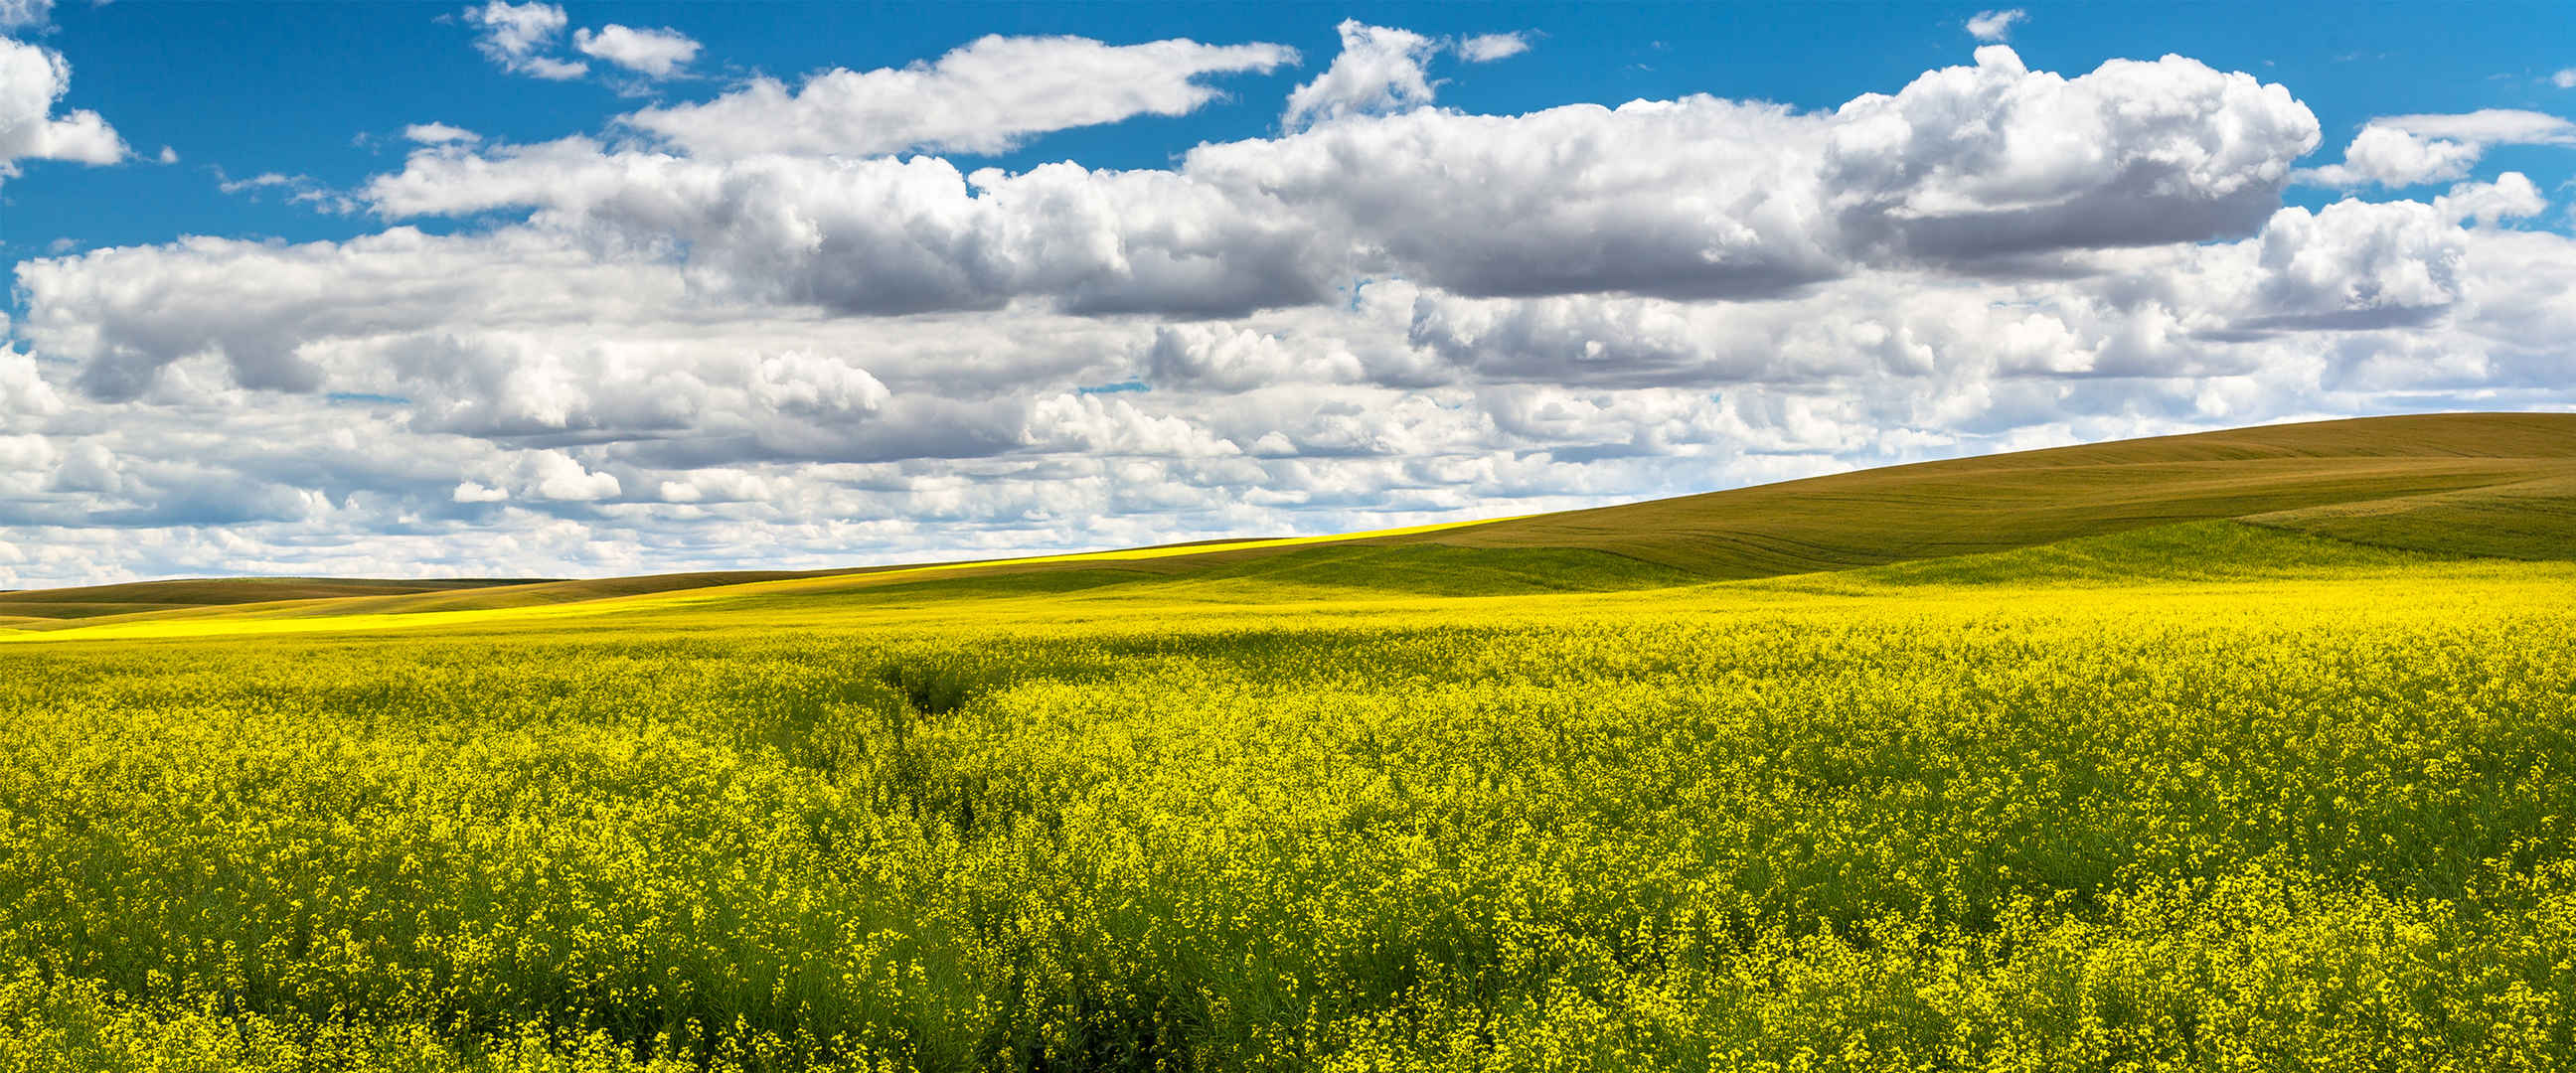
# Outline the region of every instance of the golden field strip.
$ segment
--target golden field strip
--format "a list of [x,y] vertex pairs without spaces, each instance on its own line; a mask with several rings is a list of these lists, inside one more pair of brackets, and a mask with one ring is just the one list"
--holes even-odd
[[[2026,520],[2036,537],[1929,557],[1907,548],[1984,532],[1908,482],[1973,483],[1953,470],[1879,471],[1824,488],[1884,508],[1822,539],[1729,499],[1696,514],[1652,503],[1614,551],[1562,537],[1603,524],[1571,514],[1432,533],[701,584],[487,588],[311,596],[22,622],[0,646],[0,1070],[1555,1070],[2564,1069],[2576,1064],[2576,559],[2551,488],[2565,424],[2521,424],[2508,451],[2333,468],[2250,441],[2263,489],[2305,488],[2203,508],[2214,477],[2160,448],[2138,464],[2182,472],[2168,499],[2072,535],[2050,529],[2055,500],[1982,501]],[[1760,572],[1710,549],[1759,547],[1758,555],[1879,559],[1846,569]],[[2143,503],[2138,485],[2087,471],[2044,478]],[[86,607],[169,595],[25,596]]]

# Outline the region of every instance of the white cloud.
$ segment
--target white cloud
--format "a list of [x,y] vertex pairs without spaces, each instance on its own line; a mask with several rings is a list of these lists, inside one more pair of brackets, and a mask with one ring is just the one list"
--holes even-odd
[[891,396],[882,383],[866,371],[833,358],[792,351],[759,361],[750,394],[760,405],[774,410],[822,420],[853,420],[872,415],[883,409]]
[[2301,180],[2312,184],[2349,189],[2375,184],[2391,188],[2463,178],[2482,155],[2484,146],[2445,139],[2423,137],[2395,127],[2375,123],[2365,126],[2345,150],[2343,162],[2300,171]]
[[2455,185],[2449,192],[2433,199],[2437,214],[2449,222],[2471,221],[2487,226],[2493,226],[2504,220],[2537,216],[2548,208],[2548,200],[2527,176],[2519,172],[2504,172],[2491,183],[2463,183]]
[[1334,122],[1285,138],[1199,146],[1174,171],[1092,171],[1071,163],[967,174],[941,158],[706,157],[611,147],[584,137],[539,145],[426,149],[361,191],[377,212],[396,219],[533,209],[528,229],[577,248],[676,261],[695,295],[863,314],[995,309],[1030,299],[1070,313],[1220,315],[1318,302],[1352,274],[1403,273],[1464,294],[1495,296],[1611,291],[1698,299],[1780,294],[1872,264],[2028,256],[2245,234],[2271,212],[2290,162],[2315,143],[2314,118],[2279,88],[2175,58],[2149,64],[2116,62],[2074,80],[2025,71],[2008,50],[1989,46],[1977,67],[1932,72],[1895,96],[1865,96],[1828,115],[1700,97],[1495,117],[1426,110]]
[[2558,70],[2549,78],[2553,85],[2561,89],[2576,88],[2576,67]]
[[466,9],[463,16],[467,23],[480,29],[476,46],[488,59],[510,72],[550,80],[565,80],[582,77],[589,70],[583,62],[565,60],[545,54],[556,49],[569,20],[562,7],[537,0],[519,5],[502,0],[493,0],[483,5]]
[[245,179],[220,181],[218,185],[221,191],[227,193],[238,193],[276,187],[291,186],[310,182],[310,176],[288,175],[282,173],[270,172]]
[[[520,497],[546,500],[583,502],[614,498],[622,493],[620,481],[612,474],[592,471],[561,450],[522,451],[512,460],[509,471],[513,486]],[[457,491],[461,497],[466,489],[461,485]]]
[[54,0],[0,0],[0,30],[14,30],[43,26],[49,23]]
[[2007,39],[2013,26],[2027,18],[2026,10],[2016,8],[2001,10],[1982,10],[1966,21],[1965,27],[1972,37],[1979,41],[2001,42]]
[[1490,62],[1521,54],[1531,47],[1524,34],[1516,32],[1503,32],[1468,36],[1457,42],[1456,51],[1460,57],[1472,63]]
[[472,144],[481,141],[481,136],[470,130],[440,122],[431,122],[422,124],[411,124],[404,129],[403,136],[408,140],[418,144],[435,145],[455,143]]
[[2397,188],[2464,178],[2489,147],[2504,144],[2576,146],[2576,124],[2556,116],[2522,110],[2488,109],[2470,113],[2398,115],[2371,119],[2346,148],[2343,162],[2300,171],[2297,178],[2312,184],[2349,189],[2370,185]]
[[159,163],[166,165],[178,163],[180,159],[179,154],[172,147],[165,145],[160,150],[156,158]]
[[[1192,150],[1171,168],[972,170],[942,158],[833,157],[832,138],[780,139],[816,107],[796,94],[740,115],[769,140],[485,144],[435,137],[360,192],[386,218],[473,217],[468,223],[298,245],[199,238],[35,259],[18,267],[26,351],[0,353],[0,542],[12,580],[94,580],[124,572],[604,574],[728,566],[814,566],[1271,532],[1316,532],[1595,504],[1914,458],[2335,413],[2575,405],[2576,239],[2509,225],[2548,208],[2526,176],[2456,184],[2439,198],[2282,209],[2278,192],[2316,125],[2284,89],[2173,57],[2061,78],[1998,50],[1826,113],[1700,97],[1488,117],[1424,108]],[[891,145],[973,128],[965,108],[883,136]],[[2488,137],[2505,126],[2488,119],[2410,124],[2428,139]]]
[[2515,144],[2576,145],[2576,122],[2539,112],[2509,109],[2487,109],[2457,114],[2412,114],[2383,117],[2372,121],[2422,137],[2447,139],[2488,145]]
[[[21,419],[49,417],[63,412],[65,404],[28,353],[13,346],[0,345],[0,431],[11,431]],[[0,331],[5,331],[5,319],[0,319]]]
[[2009,47],[1990,45],[1976,49],[1976,65],[1928,72],[1894,96],[1867,94],[1837,109],[1828,142],[1826,174],[1847,223],[1863,231],[1859,238],[1918,256],[1975,257],[2075,247],[2138,245],[2244,233],[2271,211],[2296,159],[2315,148],[2317,120],[2283,88],[2173,55],[2151,62],[2113,60],[2073,80],[2027,69]]
[[2417,323],[2460,299],[2468,237],[2431,206],[2413,200],[2376,204],[2347,200],[2312,213],[2300,207],[2283,208],[2266,226],[2259,245],[2263,315],[2251,322],[2254,327],[2325,327],[2364,328]]
[[1342,48],[1326,71],[1313,80],[1297,87],[1288,98],[1282,124],[1292,129],[1357,115],[1377,115],[1431,103],[1434,93],[1423,66],[1440,48],[1439,41],[1402,29],[1373,26],[1347,19],[1337,26]]
[[17,161],[28,159],[62,160],[98,165],[118,163],[129,155],[127,145],[95,111],[77,110],[57,116],[53,110],[68,88],[71,68],[57,52],[26,42],[0,37],[0,180],[17,174]]
[[1142,115],[1181,116],[1217,98],[1219,91],[1199,80],[1209,75],[1269,71],[1296,60],[1295,50],[1273,44],[1207,45],[1180,38],[1118,47],[1085,38],[985,36],[929,63],[857,72],[841,68],[811,76],[793,91],[779,80],[763,77],[707,103],[645,109],[621,120],[698,157],[734,157],[767,153],[872,155],[914,150],[990,153],[1005,152],[1035,134],[1115,122]]
[[699,42],[674,29],[640,29],[611,24],[596,31],[585,28],[574,32],[573,46],[576,51],[655,79],[669,78],[695,59],[702,47]]

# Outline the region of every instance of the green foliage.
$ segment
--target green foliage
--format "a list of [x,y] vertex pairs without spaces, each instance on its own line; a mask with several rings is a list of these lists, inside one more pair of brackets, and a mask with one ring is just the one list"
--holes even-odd
[[889,659],[879,664],[876,674],[877,680],[900,696],[910,711],[922,716],[936,717],[951,715],[994,686],[997,674],[974,660],[949,653],[934,656]]

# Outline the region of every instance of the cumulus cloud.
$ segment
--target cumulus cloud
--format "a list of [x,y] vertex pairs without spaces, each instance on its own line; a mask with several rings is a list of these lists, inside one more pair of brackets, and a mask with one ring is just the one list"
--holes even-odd
[[1467,36],[1456,43],[1456,53],[1470,63],[1484,63],[1511,57],[1528,51],[1530,45],[1525,35],[1517,32],[1502,32]]
[[762,406],[785,413],[831,421],[854,420],[878,413],[891,397],[884,385],[868,372],[834,358],[792,351],[760,360],[752,384],[752,397]]
[[2319,135],[2315,116],[2283,88],[2173,55],[2151,62],[2115,60],[2074,79],[2028,70],[2008,47],[1989,44],[1976,50],[1976,65],[1928,72],[1894,96],[1868,94],[1838,108],[1828,138],[1826,172],[1845,222],[1868,241],[1916,256],[1957,257],[2188,241],[2247,232],[2272,210],[2297,158],[2315,148]]
[[1965,27],[1972,37],[1980,41],[2001,42],[2007,39],[2013,26],[2027,18],[2026,10],[2016,8],[2001,10],[1981,10],[1965,22]]
[[2459,300],[2468,237],[2430,205],[2409,201],[2374,204],[2347,200],[2312,213],[2300,207],[2283,208],[2267,225],[2260,241],[2260,296],[2265,314],[2247,323],[2260,328],[2297,327],[2373,328],[2422,322]]
[[1146,311],[1224,313],[1319,300],[1326,285],[1311,261],[1311,228],[1277,214],[1250,212],[1228,192],[1165,171],[1095,172],[1070,163],[1045,165],[1017,176],[989,170],[964,175],[944,158],[833,160],[779,156],[710,160],[631,152],[606,152],[586,138],[479,154],[417,153],[403,173],[378,178],[365,193],[381,212],[393,217],[464,214],[514,207],[536,208],[538,225],[625,250],[684,249],[690,283],[703,293],[859,314],[996,309],[1020,297],[1044,298],[1072,310],[1101,313]]
[[2496,145],[2576,145],[2576,124],[2556,116],[2522,110],[2488,109],[2470,113],[2401,115],[2376,118],[2367,123],[2345,150],[2343,162],[2300,171],[2297,178],[2311,184],[2349,189],[2372,185],[2395,188],[2463,179],[2489,148]]
[[590,470],[559,449],[521,452],[510,465],[510,477],[518,495],[537,499],[581,502],[612,498],[621,494],[621,484],[614,475]]
[[991,154],[1010,150],[1032,135],[1153,115],[1183,115],[1214,100],[1220,91],[1200,80],[1210,75],[1269,71],[1296,60],[1295,50],[1272,44],[1207,45],[1181,38],[1118,47],[1086,38],[986,36],[926,63],[860,72],[841,68],[808,77],[795,89],[766,76],[708,102],[648,109],[624,117],[623,122],[699,157],[735,157],[768,153],[867,155],[922,150]]
[[575,50],[590,57],[611,63],[649,78],[662,79],[671,77],[695,59],[702,47],[699,42],[674,29],[640,29],[611,24],[594,31],[586,28],[575,31],[571,42]]
[[2423,137],[2395,127],[2375,123],[2365,126],[2345,150],[2343,162],[2301,171],[2300,179],[2314,184],[2348,189],[2371,185],[2398,187],[2462,178],[2483,154],[2484,146],[2445,139]]
[[[1292,129],[1355,115],[1382,114],[1430,103],[1435,93],[1423,65],[1440,50],[1439,41],[1404,29],[1373,26],[1346,19],[1337,26],[1341,49],[1326,71],[1291,91],[1281,123]],[[1511,54],[1507,51],[1484,57],[1489,59]]]
[[481,141],[481,136],[472,131],[440,122],[407,125],[403,133],[406,139],[415,143],[429,145],[440,145],[454,143],[472,144]]
[[[50,417],[65,411],[65,402],[44,377],[30,354],[13,346],[0,346],[0,431],[8,430],[22,419]],[[0,330],[5,330],[5,320],[0,320]]]
[[508,72],[549,80],[570,80],[587,74],[587,64],[546,54],[558,47],[569,18],[560,6],[539,0],[517,5],[505,0],[491,0],[486,4],[464,10],[465,21],[479,30],[475,46],[485,56]]
[[2576,67],[2558,70],[2549,78],[2553,85],[2561,89],[2576,88]]
[[55,115],[55,107],[68,89],[71,68],[61,55],[38,45],[0,37],[0,179],[17,175],[17,161],[30,159],[70,161],[98,165],[118,163],[130,154],[124,141],[97,112],[83,109]]
[[[13,578],[98,578],[119,570],[589,574],[744,565],[793,566],[1371,526],[1578,506],[1925,457],[2325,414],[2450,405],[2568,406],[2576,307],[2576,239],[2514,224],[2549,210],[2539,185],[2519,173],[2457,182],[2438,198],[2283,209],[2278,197],[2316,122],[2284,89],[2173,56],[2061,77],[1999,49],[1826,112],[1700,97],[1483,117],[1421,106],[1190,150],[1169,167],[1113,171],[1064,162],[1012,172],[887,152],[1154,110],[1057,103],[993,123],[981,104],[909,115],[860,154],[828,132],[824,75],[740,117],[759,137],[652,131],[497,145],[427,128],[404,164],[356,192],[389,229],[350,241],[291,244],[199,238],[38,258],[18,266],[26,351],[0,352],[0,539]],[[2404,117],[2392,130],[2456,142],[2547,134],[2489,118]],[[1198,93],[1202,56],[1141,81]],[[886,73],[958,89],[947,60]]]
[[[309,385],[297,347],[365,323],[470,316],[471,302],[499,300],[447,262],[507,248],[536,262],[582,264],[603,279],[650,273],[650,288],[702,301],[869,315],[1001,310],[1021,302],[1076,315],[1226,316],[1319,303],[1352,274],[1396,273],[1472,298],[1608,292],[1693,300],[1780,296],[1869,267],[2202,240],[2249,231],[2272,210],[2287,163],[2314,142],[2314,119],[2279,89],[2183,60],[2112,64],[2075,79],[2025,71],[2007,49],[1987,48],[1978,66],[1933,72],[1893,96],[1869,95],[1829,114],[1701,98],[1487,117],[1428,110],[1332,123],[1296,136],[1198,147],[1173,171],[1094,171],[1070,163],[964,174],[942,158],[714,157],[614,148],[584,137],[533,146],[429,146],[360,192],[375,211],[395,219],[530,210],[529,220],[484,239],[435,239],[414,233],[284,250],[208,242],[22,267],[36,330],[85,363],[84,386],[109,398],[141,391],[152,370],[194,353],[218,353],[248,385]],[[342,303],[352,279],[400,290],[403,300]],[[131,275],[114,288],[100,282],[111,258]],[[162,289],[163,269],[191,279],[188,289]],[[516,261],[484,276],[516,278]]]
[[2456,184],[2449,192],[2434,199],[2437,215],[2450,222],[2473,221],[2482,225],[2493,226],[2505,220],[2537,216],[2548,207],[2548,202],[2534,183],[2521,172],[2504,172],[2492,182]]

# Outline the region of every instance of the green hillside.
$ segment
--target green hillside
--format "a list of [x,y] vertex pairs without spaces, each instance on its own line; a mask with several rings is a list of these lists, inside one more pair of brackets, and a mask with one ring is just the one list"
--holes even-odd
[[[2082,574],[2101,565],[2088,539],[2211,522],[2402,552],[2523,559],[2576,559],[2576,413],[2390,416],[2151,438],[1881,468],[1661,500],[1458,526],[1333,538],[1235,540],[1032,559],[798,572],[716,572],[566,581],[195,580],[0,594],[0,630],[40,631],[130,623],[498,612],[610,601],[621,611],[679,598],[702,609],[859,600],[881,606],[996,597],[1125,598],[1149,589],[1157,599],[1274,602],[1366,596],[1461,596],[1642,589],[1971,558],[1887,576],[1937,578],[2003,568]],[[2265,542],[2232,530],[2184,529],[2182,537],[2149,540],[2164,556],[2328,555],[2319,540]],[[2053,551],[1995,561],[1983,556],[2072,542]]]
[[290,601],[378,598],[528,586],[529,581],[508,579],[441,579],[419,580],[307,578],[226,578],[168,580],[55,589],[0,592],[0,622],[11,618],[44,619],[73,619]]
[[2153,438],[1883,468],[1663,500],[1518,519],[1418,539],[1465,546],[1593,548],[1720,578],[1761,577],[1993,551],[2182,522],[2240,518],[2279,528],[2401,548],[2538,558],[2576,557],[2576,414],[2462,414],[2370,418]]

